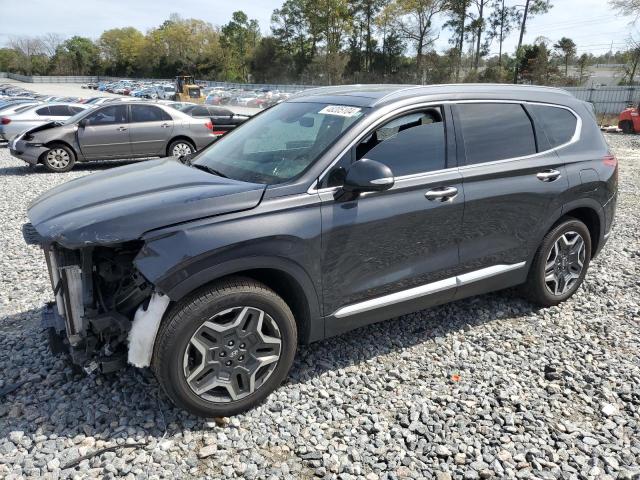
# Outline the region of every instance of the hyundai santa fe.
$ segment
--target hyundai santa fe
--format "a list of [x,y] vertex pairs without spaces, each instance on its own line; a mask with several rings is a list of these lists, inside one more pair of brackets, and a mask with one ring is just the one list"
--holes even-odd
[[45,307],[42,320],[54,352],[68,352],[72,361],[88,372],[110,372],[128,364],[152,368],[168,396],[179,406],[204,417],[235,415],[259,403],[285,379],[298,345],[323,339],[365,325],[461,298],[519,285],[531,301],[543,307],[555,305],[571,297],[582,284],[592,258],[601,250],[611,232],[616,203],[618,166],[597,126],[591,106],[560,90],[540,87],[477,85],[406,87],[385,85],[328,87],[304,92],[260,113],[200,153],[125,166],[80,178],[50,190],[32,203],[24,230],[25,241],[43,247],[55,300]]

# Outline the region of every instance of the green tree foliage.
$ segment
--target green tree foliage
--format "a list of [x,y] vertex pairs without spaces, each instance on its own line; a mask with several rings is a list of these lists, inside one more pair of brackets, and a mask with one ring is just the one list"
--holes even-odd
[[100,63],[99,56],[99,49],[91,39],[84,37],[74,36],[58,46],[51,62],[55,72],[67,75],[83,75],[94,74],[98,72]]
[[128,76],[142,73],[145,68],[141,68],[144,51],[147,45],[147,41],[144,35],[139,31],[132,27],[109,29],[102,33],[97,43],[101,51],[105,73],[112,75],[121,75]]
[[248,16],[242,11],[237,11],[232,14],[232,19],[229,23],[222,27],[222,32],[221,43],[225,51],[226,60],[225,64],[226,68],[225,76],[230,79],[245,81],[249,81],[249,69],[251,61],[251,57],[258,44],[260,36],[259,26],[257,20],[249,20]]
[[575,42],[569,38],[563,36],[553,47],[558,53],[562,58],[564,62],[564,73],[565,77],[568,76],[568,68],[569,62],[576,56],[577,48]]

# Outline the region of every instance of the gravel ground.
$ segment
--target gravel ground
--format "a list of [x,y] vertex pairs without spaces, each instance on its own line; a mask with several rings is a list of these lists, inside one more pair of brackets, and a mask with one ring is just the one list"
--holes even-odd
[[116,376],[75,376],[62,359],[50,355],[38,322],[42,303],[51,298],[44,260],[38,248],[24,246],[20,233],[29,201],[52,186],[113,164],[93,164],[59,175],[29,171],[0,147],[0,218],[0,391],[21,381],[30,381],[0,399],[0,477],[82,478],[87,476],[141,478],[364,478],[368,480],[406,478],[567,478],[640,478],[640,137],[608,136],[621,164],[621,195],[614,233],[601,255],[592,263],[586,282],[574,298],[558,307],[537,310],[510,291],[482,296],[409,315],[301,348],[288,381],[259,408],[240,416],[207,423],[172,407],[149,372],[130,368]]

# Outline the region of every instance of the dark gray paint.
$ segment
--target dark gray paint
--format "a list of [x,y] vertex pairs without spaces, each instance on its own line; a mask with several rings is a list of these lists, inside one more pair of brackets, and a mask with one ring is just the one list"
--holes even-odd
[[[28,213],[39,234],[68,248],[141,239],[144,244],[134,262],[139,271],[160,290],[176,301],[200,286],[223,276],[254,269],[271,269],[287,275],[301,288],[310,315],[301,331],[302,340],[315,340],[364,324],[458,298],[521,283],[541,238],[562,215],[577,208],[595,218],[595,252],[602,247],[615,211],[617,168],[602,162],[608,150],[588,106],[560,90],[536,87],[477,85],[421,87],[379,86],[330,87],[292,97],[289,102],[316,101],[361,106],[367,115],[323,155],[305,174],[290,183],[265,187],[230,181],[172,162],[162,161],[120,168],[69,183],[39,198]],[[388,191],[367,193],[358,197],[335,197],[336,191],[313,192],[318,176],[348,147],[388,113],[427,102],[446,102],[448,169],[438,173],[401,179]],[[582,119],[582,134],[578,142],[558,150],[514,161],[465,167],[460,128],[456,128],[449,103],[462,100],[507,100],[556,104],[572,108]],[[346,305],[497,264],[509,264],[526,262],[525,268],[408,302],[344,318],[336,318],[332,313]],[[456,187],[459,193],[451,202],[433,203],[424,197],[431,188]],[[551,167],[562,171],[555,182],[545,183],[536,178],[536,173]],[[599,178],[596,184],[582,181],[581,170],[593,169]]]

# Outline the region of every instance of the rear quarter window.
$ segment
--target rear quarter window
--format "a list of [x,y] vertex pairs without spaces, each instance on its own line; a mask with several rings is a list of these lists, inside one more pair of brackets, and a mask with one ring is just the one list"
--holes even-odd
[[565,144],[571,141],[576,131],[577,125],[577,118],[572,112],[566,109],[552,106],[528,104],[526,108],[530,111],[535,118],[536,122],[542,129],[549,143],[551,149]]

